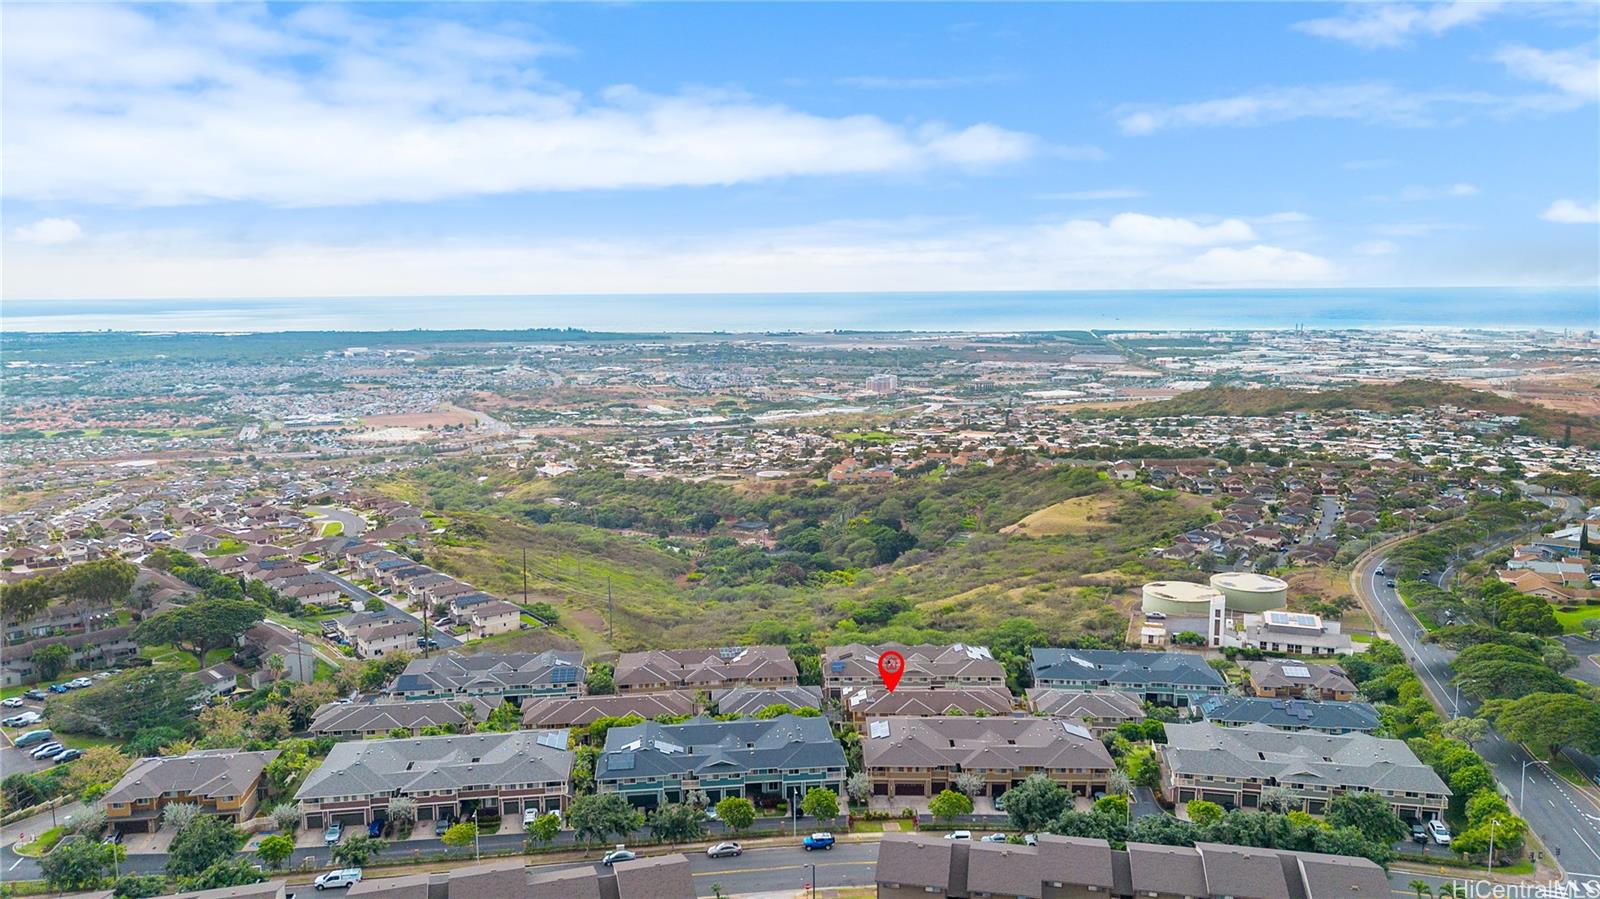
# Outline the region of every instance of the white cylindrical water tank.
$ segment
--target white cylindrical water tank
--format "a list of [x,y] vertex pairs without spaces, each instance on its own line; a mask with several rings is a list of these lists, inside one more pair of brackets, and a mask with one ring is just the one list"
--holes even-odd
[[1258,613],[1285,607],[1287,600],[1287,582],[1275,577],[1248,572],[1224,572],[1213,575],[1210,579],[1210,584],[1225,596],[1228,612]]
[[1155,581],[1143,585],[1141,606],[1144,613],[1159,612],[1171,617],[1207,619],[1212,602],[1223,596],[1218,590],[1203,584],[1179,581]]

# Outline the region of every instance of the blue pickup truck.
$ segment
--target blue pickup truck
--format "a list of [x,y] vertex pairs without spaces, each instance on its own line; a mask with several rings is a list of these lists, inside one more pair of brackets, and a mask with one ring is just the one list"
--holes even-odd
[[823,832],[809,834],[803,841],[803,846],[806,851],[818,850],[831,850],[835,842],[835,838],[831,833]]

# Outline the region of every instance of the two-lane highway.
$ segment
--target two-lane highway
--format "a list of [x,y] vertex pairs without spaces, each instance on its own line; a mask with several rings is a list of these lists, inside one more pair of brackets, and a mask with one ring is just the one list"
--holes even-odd
[[[1491,730],[1490,736],[1476,747],[1507,792],[1512,803],[1571,878],[1585,883],[1600,896],[1600,811],[1583,795],[1519,746],[1510,743]],[[1422,639],[1422,626],[1383,576],[1376,572],[1387,567],[1387,556],[1378,556],[1359,563],[1354,580],[1363,599],[1373,611],[1378,622],[1401,648],[1428,693],[1447,716],[1473,715],[1478,705],[1469,697],[1459,696],[1451,682],[1453,651]]]

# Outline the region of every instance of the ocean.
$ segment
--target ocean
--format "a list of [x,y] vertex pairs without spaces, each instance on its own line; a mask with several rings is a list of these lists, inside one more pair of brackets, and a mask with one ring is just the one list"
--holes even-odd
[[1600,330],[1600,288],[1574,288],[1439,288],[764,294],[579,295],[127,300],[9,300],[0,305],[0,327],[9,332],[120,331],[252,332],[568,327],[606,331],[743,332],[855,330],[868,331],[1023,331],[1101,329],[1367,329],[1392,328]]

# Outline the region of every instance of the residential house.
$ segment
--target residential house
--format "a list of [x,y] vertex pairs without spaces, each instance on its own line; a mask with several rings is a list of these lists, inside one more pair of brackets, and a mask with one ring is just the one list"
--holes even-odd
[[269,658],[275,655],[281,658],[284,666],[282,677],[298,683],[310,683],[315,679],[317,659],[310,641],[305,639],[299,632],[272,621],[261,621],[254,625],[239,637],[237,658],[255,667],[249,677],[250,687],[257,688],[271,682],[273,675],[266,665]]
[[1320,815],[1334,797],[1350,789],[1380,792],[1400,817],[1422,819],[1443,816],[1451,791],[1433,770],[1418,759],[1402,740],[1377,738],[1365,733],[1332,734],[1309,731],[1287,731],[1256,724],[1225,728],[1209,722],[1166,725],[1167,743],[1155,746],[1163,774],[1163,795],[1170,804],[1202,799],[1235,808],[1256,809],[1263,789],[1275,786],[1287,788],[1303,810]]
[[825,718],[787,715],[765,720],[718,721],[703,717],[672,726],[652,722],[610,729],[594,770],[597,791],[621,793],[634,804],[646,808],[683,801],[690,792],[702,792],[712,804],[729,796],[746,796],[759,803],[794,798],[813,787],[826,787],[842,795],[847,770],[843,750]]
[[981,776],[985,794],[996,798],[1034,774],[1042,774],[1079,796],[1105,789],[1108,776],[1116,766],[1103,744],[1086,729],[1067,721],[1040,718],[982,717],[882,718],[869,723],[866,737],[862,741],[863,761],[875,798],[911,799],[920,805],[946,788],[953,789],[958,775],[965,772]]
[[791,686],[778,688],[738,687],[715,691],[711,695],[712,705],[720,715],[732,715],[750,716],[769,706],[781,705],[796,709],[805,708],[821,709],[822,703],[822,689],[815,686]]
[[860,688],[847,694],[842,701],[844,716],[865,735],[868,722],[888,717],[927,717],[951,715],[1002,716],[1011,714],[1015,700],[1010,692],[1002,687],[930,689],[920,688],[901,688],[891,691],[880,686],[876,688]]
[[564,811],[568,801],[572,756],[568,749],[567,731],[550,730],[351,741],[338,743],[296,793],[305,829],[320,829],[328,824],[365,825],[384,813],[392,797],[406,796],[416,801],[418,821],[430,822],[442,817],[456,819],[484,806],[519,820],[524,810]]
[[796,686],[798,670],[784,646],[754,646],[696,650],[657,650],[622,654],[616,664],[612,680],[618,693],[649,692],[667,690],[711,691],[743,686],[765,688]]
[[1325,621],[1319,615],[1281,610],[1269,610],[1259,615],[1249,614],[1244,616],[1245,625],[1242,641],[1245,646],[1269,652],[1280,652],[1301,655],[1325,655],[1348,654],[1353,651],[1351,637],[1341,632],[1340,622]]
[[47,646],[59,644],[67,646],[71,653],[63,669],[68,671],[112,667],[138,654],[139,646],[132,638],[133,628],[128,626],[117,626],[99,630],[38,638],[18,643],[6,642],[3,647],[3,661],[0,665],[0,685],[9,687],[35,682],[40,679],[32,658],[35,653]]
[[217,815],[233,823],[241,823],[253,817],[265,790],[264,769],[279,754],[278,750],[245,752],[234,749],[201,750],[181,756],[143,758],[135,761],[114,787],[102,797],[108,823],[120,832],[152,832],[159,827],[162,810],[171,803],[193,803],[204,813]]
[[522,609],[516,605],[502,600],[493,600],[474,606],[467,611],[465,622],[471,637],[476,639],[516,630],[522,626]]
[[210,696],[219,697],[230,695],[237,689],[240,676],[243,672],[233,663],[225,661],[200,670],[196,674],[197,680]]
[[[486,720],[496,706],[480,699],[414,701],[376,699],[365,702],[334,702],[318,707],[307,730],[317,736],[331,736],[337,739],[366,739],[391,737],[396,729],[406,730],[413,736],[420,736],[423,728],[437,726],[446,726],[465,732],[469,723],[480,723]],[[473,713],[470,719],[462,710],[463,705],[472,705]]]

